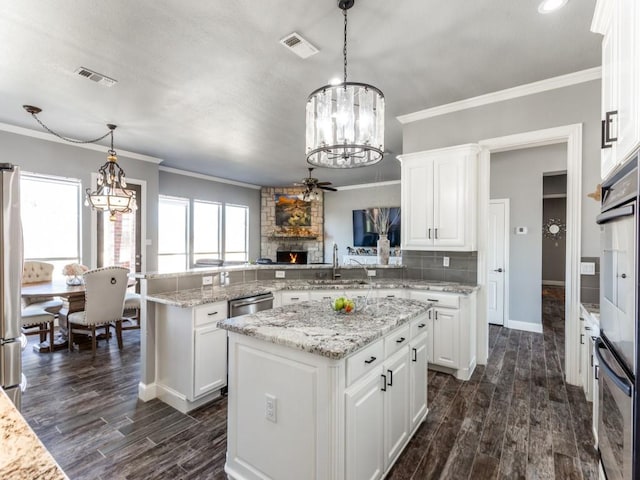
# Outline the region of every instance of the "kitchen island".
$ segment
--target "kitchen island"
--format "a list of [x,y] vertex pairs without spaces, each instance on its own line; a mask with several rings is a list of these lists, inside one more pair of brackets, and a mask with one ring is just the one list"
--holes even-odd
[[427,414],[427,314],[430,304],[419,301],[395,298],[379,298],[353,314],[334,313],[327,301],[308,301],[220,321],[217,326],[229,332],[229,365],[228,434],[226,472],[233,479],[369,479],[382,477],[389,469]]

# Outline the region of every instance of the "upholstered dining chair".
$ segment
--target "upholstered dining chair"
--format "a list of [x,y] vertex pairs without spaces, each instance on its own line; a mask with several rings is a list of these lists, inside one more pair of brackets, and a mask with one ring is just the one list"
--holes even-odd
[[123,310],[123,322],[127,322],[122,324],[122,330],[140,329],[140,294],[133,292],[126,292]]
[[[39,297],[22,297],[21,322],[21,330],[26,335],[40,335],[40,344],[46,340],[47,333],[49,333],[49,351],[53,351],[55,320],[63,304],[62,300],[54,297]],[[23,266],[22,285],[45,282],[51,282],[54,268],[54,265],[45,262],[33,261],[24,261]]]
[[110,325],[115,324],[116,333],[119,349],[122,349],[122,317],[129,270],[123,267],[106,267],[87,271],[83,276],[85,287],[85,307],[83,311],[71,313],[68,317],[69,351],[74,350],[73,337],[75,333],[82,333],[91,335],[92,343],[92,356],[96,355],[96,328],[104,328],[108,341]]

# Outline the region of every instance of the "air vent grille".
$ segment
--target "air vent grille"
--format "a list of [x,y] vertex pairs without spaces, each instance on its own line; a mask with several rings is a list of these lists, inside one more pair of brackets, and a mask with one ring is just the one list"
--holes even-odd
[[110,87],[116,84],[117,80],[91,70],[84,67],[80,67],[74,72],[83,77],[105,86]]
[[320,51],[309,42],[296,32],[293,32],[280,40],[280,43],[292,52],[304,59],[308,58],[313,55],[314,55]]

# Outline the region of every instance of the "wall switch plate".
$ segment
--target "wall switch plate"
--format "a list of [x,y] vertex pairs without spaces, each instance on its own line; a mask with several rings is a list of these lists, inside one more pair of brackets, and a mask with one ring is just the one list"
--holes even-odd
[[275,278],[281,278],[279,279],[285,278],[285,271],[281,270],[276,270],[275,273]]
[[368,269],[367,270],[367,276],[370,277],[375,277],[376,275],[376,270]]
[[595,275],[595,262],[581,262],[580,267],[580,274],[583,275]]
[[443,266],[445,267],[449,267],[450,263],[450,257],[445,256],[444,258],[443,256]]
[[528,228],[524,226],[520,226],[515,228],[515,234],[518,235],[524,235],[528,233]]
[[265,394],[265,418],[273,423],[277,423],[277,398],[270,394]]
[[204,286],[213,284],[213,276],[207,275],[209,276],[203,276],[202,279],[202,285]]

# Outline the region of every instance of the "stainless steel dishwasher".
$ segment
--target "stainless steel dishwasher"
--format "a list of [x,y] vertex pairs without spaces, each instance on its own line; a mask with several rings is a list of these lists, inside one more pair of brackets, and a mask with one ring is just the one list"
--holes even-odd
[[233,317],[248,314],[255,313],[259,311],[273,308],[273,300],[274,298],[272,293],[265,294],[262,294],[249,297],[240,298],[229,301],[229,317]]

